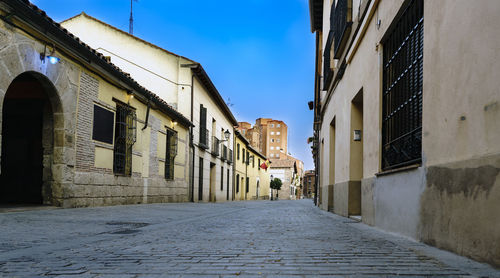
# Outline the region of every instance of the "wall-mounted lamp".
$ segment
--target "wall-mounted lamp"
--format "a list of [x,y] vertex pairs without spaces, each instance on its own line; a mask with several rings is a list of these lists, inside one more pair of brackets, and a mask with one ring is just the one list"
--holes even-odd
[[226,130],[224,133],[225,140],[220,140],[219,143],[220,143],[224,142],[229,141],[230,135],[231,135],[229,131],[230,130]]
[[45,44],[44,48],[44,52],[42,53],[40,53],[40,60],[43,62],[45,62],[45,58],[47,58],[49,62],[49,63],[53,64],[57,64],[60,60],[61,59],[55,56],[54,55],[55,51],[55,47],[52,43],[52,50],[48,55],[47,52],[47,47]]
[[353,140],[356,141],[361,141],[361,130],[354,130],[353,133],[354,131],[353,136]]
[[314,108],[314,102],[313,101],[309,101],[308,104],[309,110],[313,110]]

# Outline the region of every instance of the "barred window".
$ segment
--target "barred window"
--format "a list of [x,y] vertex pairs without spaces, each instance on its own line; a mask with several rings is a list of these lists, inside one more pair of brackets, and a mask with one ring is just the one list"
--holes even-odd
[[412,0],[383,42],[384,47],[383,60],[383,98],[382,145],[382,170],[388,170],[421,162],[422,135],[423,67],[423,0]]
[[113,170],[115,174],[130,176],[132,173],[132,147],[136,140],[136,114],[134,109],[128,105],[117,102],[115,126],[115,136]]
[[172,180],[174,179],[174,164],[175,156],[177,155],[178,147],[178,136],[176,131],[171,129],[167,128],[166,145],[165,168],[165,179]]

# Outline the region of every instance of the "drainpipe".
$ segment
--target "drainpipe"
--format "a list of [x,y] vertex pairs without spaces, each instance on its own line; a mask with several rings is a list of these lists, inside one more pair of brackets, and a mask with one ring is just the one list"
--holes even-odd
[[236,147],[236,135],[234,125],[233,128],[233,163],[232,180],[233,180],[232,187],[232,191],[231,198],[233,202],[235,199],[235,183],[236,177],[235,173],[236,169]]
[[[193,126],[191,126],[190,131],[190,146],[192,153],[191,174],[191,180],[190,178],[191,184],[191,202],[194,202],[194,180],[195,152],[193,136]],[[191,122],[193,122],[194,100],[194,74],[191,70],[191,107],[190,118]]]
[[[190,146],[192,154],[191,173],[190,181],[191,185],[191,192],[190,201],[194,203],[194,174],[195,154],[194,141],[193,134],[193,130],[194,126],[191,126],[190,131]],[[183,68],[190,68],[191,70],[191,97],[190,118],[191,122],[193,123],[194,111],[194,76],[193,69],[197,68],[200,65],[196,63],[192,64],[181,64],[180,67]]]

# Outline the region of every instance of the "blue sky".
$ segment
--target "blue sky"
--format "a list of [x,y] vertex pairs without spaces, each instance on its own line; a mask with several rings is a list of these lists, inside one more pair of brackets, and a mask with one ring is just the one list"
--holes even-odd
[[[313,169],[313,164],[310,149],[306,142],[307,137],[312,136],[313,113],[307,109],[307,102],[313,99],[314,61],[314,36],[310,31],[308,0],[160,0],[140,0],[134,3],[134,35],[175,53],[192,59],[202,64],[225,100],[229,99],[233,105],[230,107],[238,121],[246,121],[254,124],[257,118],[266,117],[284,121],[289,126],[289,151],[294,156],[304,161],[306,169]],[[43,10],[56,21],[61,21],[84,11],[88,14],[123,30],[128,31],[130,0],[32,0],[33,3]]]

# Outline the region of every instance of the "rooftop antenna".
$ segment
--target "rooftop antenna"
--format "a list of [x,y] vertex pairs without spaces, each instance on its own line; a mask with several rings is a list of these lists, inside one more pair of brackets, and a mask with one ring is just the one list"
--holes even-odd
[[130,16],[129,23],[129,32],[132,36],[133,34],[133,1],[137,1],[136,2],[139,0],[131,0]]

